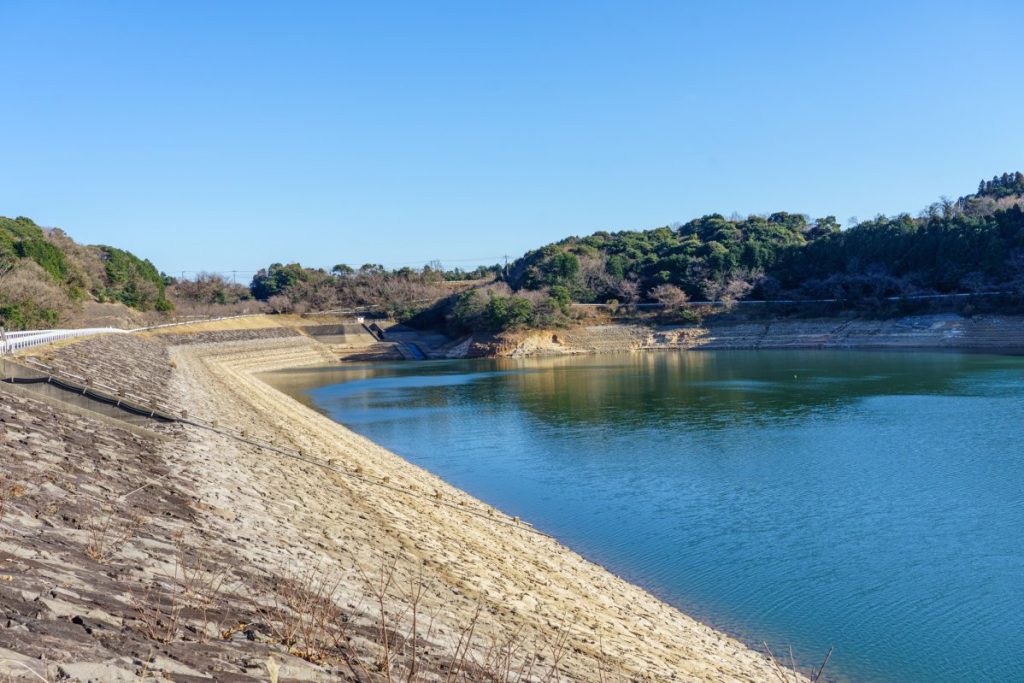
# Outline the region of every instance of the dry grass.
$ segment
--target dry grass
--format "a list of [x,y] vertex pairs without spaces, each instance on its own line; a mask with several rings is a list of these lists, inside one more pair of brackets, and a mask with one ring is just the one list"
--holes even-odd
[[10,501],[23,495],[25,491],[25,487],[21,484],[10,480],[6,474],[0,476],[0,536],[4,533],[3,523],[7,510],[10,505]]
[[88,532],[88,539],[85,551],[88,556],[95,561],[104,564],[110,561],[123,545],[135,537],[142,525],[142,519],[136,515],[126,512],[118,505],[106,503],[101,506],[103,512],[99,513],[91,510],[86,520],[85,527]]
[[[528,681],[551,683],[561,680],[562,665],[572,648],[567,628],[540,642],[530,642],[521,627],[502,636],[486,640],[478,636],[477,629],[482,611],[480,606],[445,639],[437,627],[439,606],[431,612],[423,609],[432,588],[422,575],[400,577],[394,561],[382,561],[373,571],[360,571],[370,613],[354,608],[346,610],[336,604],[341,581],[317,566],[298,575],[274,579],[268,586],[269,602],[255,607],[272,640],[286,647],[290,654],[318,664],[344,664],[356,681],[399,683],[488,681],[492,683],[517,683]],[[602,664],[600,681],[611,681],[605,669]]]
[[222,627],[233,612],[226,599],[229,575],[226,568],[208,560],[206,547],[200,545],[190,557],[187,536],[182,532],[175,536],[175,563],[173,571],[148,585],[141,596],[132,592],[131,604],[142,631],[149,639],[162,643],[172,642],[188,634],[201,643],[212,637],[229,638],[233,630]]
[[269,586],[269,604],[256,604],[256,610],[269,629],[272,639],[286,647],[291,654],[315,663],[325,663],[334,657],[345,642],[349,617],[337,606],[336,598],[341,583],[340,579],[314,565],[298,576],[274,577]]
[[285,326],[282,316],[253,315],[245,317],[222,320],[200,321],[145,331],[140,333],[145,336],[167,334],[178,334],[196,332],[263,329]]
[[158,583],[147,585],[141,595],[131,592],[131,606],[144,635],[151,640],[161,643],[171,642],[178,639],[185,604],[179,592],[171,586],[163,586]]
[[[770,662],[776,675],[781,683],[802,683],[803,677],[796,662],[792,647],[788,650],[789,661],[780,665],[776,657],[767,644],[763,643]],[[832,654],[834,648],[830,647],[823,660],[817,669],[810,669],[807,676],[811,683],[819,683]]]

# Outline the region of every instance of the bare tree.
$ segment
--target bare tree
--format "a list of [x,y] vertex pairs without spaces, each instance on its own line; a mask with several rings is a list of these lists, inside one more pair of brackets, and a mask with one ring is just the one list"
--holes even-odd
[[669,284],[662,284],[653,288],[650,292],[650,296],[669,310],[675,310],[681,308],[688,300],[687,294],[677,286]]

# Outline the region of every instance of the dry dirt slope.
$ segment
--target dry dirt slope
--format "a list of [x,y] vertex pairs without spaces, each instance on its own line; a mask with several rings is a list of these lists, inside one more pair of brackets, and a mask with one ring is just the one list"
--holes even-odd
[[[140,675],[178,680],[269,680],[267,657],[281,664],[280,680],[386,680],[415,668],[423,680],[530,680],[777,680],[766,658],[678,612],[559,545],[271,389],[255,376],[266,369],[330,362],[325,347],[305,337],[180,346],[114,335],[66,346],[51,359],[86,372],[92,367],[125,386],[148,391],[228,432],[175,424],[131,431],[110,420],[74,414],[30,398],[0,392],[5,512],[0,543],[1,673],[36,672],[48,680],[139,680]],[[302,460],[252,443],[273,443]]]

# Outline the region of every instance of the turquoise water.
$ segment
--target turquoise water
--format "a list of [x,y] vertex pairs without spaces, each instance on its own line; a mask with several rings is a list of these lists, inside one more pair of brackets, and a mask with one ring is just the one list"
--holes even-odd
[[513,515],[520,515],[587,557],[653,592],[690,614],[757,645],[766,640],[776,650],[792,647],[799,661],[810,665],[835,645],[830,679],[884,681],[1024,681],[1024,358],[930,353],[733,352],[672,353],[513,361],[465,361],[363,365],[279,374],[273,382],[317,406],[336,420]]

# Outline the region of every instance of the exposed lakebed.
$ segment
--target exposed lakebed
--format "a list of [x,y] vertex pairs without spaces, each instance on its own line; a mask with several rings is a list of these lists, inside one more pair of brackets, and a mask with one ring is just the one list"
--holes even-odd
[[1024,680],[1024,448],[1024,358],[937,353],[727,351],[635,354],[537,359],[365,364],[274,373],[272,383],[353,429],[510,514],[521,516],[589,558],[648,589],[688,613],[757,645],[765,640],[776,650],[792,645],[799,661],[810,664],[834,645],[833,679],[899,681]]

